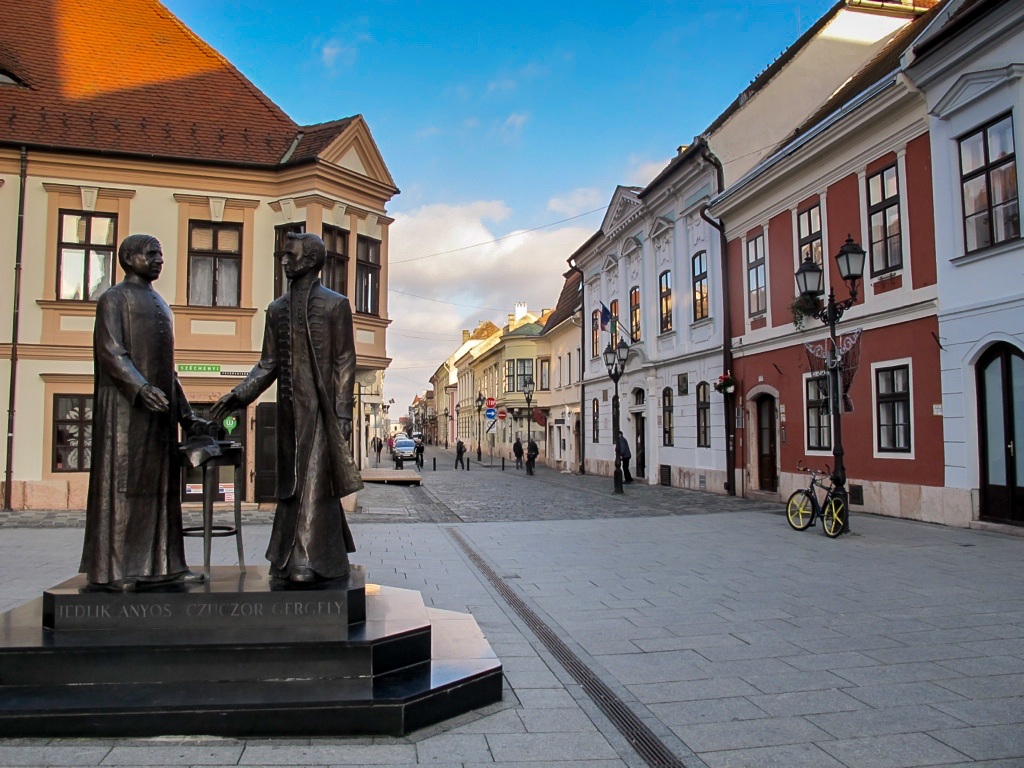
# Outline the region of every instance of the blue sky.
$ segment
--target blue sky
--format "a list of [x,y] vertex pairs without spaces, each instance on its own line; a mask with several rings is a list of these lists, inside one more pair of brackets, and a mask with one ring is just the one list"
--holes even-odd
[[527,301],[532,311],[555,305],[567,257],[596,230],[617,183],[645,185],[677,150],[703,130],[761,71],[834,3],[830,0],[619,3],[604,2],[452,3],[385,2],[350,4],[317,0],[277,4],[239,0],[163,0],[171,11],[222,54],[298,122],[308,124],[362,113],[401,192],[387,208],[392,217],[389,354],[394,360],[386,376],[386,395],[395,398],[402,414],[414,394],[427,388],[432,371],[458,346],[461,331],[486,318],[501,326],[517,301]]

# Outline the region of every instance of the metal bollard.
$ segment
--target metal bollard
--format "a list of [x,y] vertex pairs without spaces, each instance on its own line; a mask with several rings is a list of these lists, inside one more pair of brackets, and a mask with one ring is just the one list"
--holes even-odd
[[469,471],[471,462],[467,456],[465,463],[466,472],[467,471]]
[[437,461],[436,456],[432,458],[432,467],[433,471],[437,472]]
[[501,460],[501,471],[504,471],[505,469],[505,457],[502,457]]

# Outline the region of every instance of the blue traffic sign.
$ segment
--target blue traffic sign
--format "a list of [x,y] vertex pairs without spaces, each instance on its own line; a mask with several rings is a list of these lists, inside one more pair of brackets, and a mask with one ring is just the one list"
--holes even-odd
[[486,408],[485,413],[486,419],[493,420],[497,418],[497,412],[496,408]]

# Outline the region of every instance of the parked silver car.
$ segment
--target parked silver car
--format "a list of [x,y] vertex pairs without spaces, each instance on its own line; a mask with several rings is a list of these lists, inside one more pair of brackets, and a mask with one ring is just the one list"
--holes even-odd
[[415,451],[416,445],[415,441],[409,438],[402,438],[395,441],[394,448],[395,456],[400,459],[405,460],[415,460]]

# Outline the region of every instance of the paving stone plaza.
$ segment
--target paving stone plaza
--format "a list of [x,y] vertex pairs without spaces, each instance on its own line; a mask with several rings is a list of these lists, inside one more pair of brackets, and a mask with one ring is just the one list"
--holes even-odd
[[[798,534],[787,525],[781,505],[633,484],[614,497],[611,478],[566,475],[541,467],[533,478],[497,461],[454,471],[454,452],[429,448],[421,486],[372,485],[362,492],[352,527],[370,582],[420,591],[429,606],[473,613],[505,667],[504,701],[403,738],[250,740],[211,738],[1,740],[0,766],[172,765],[309,766],[375,765],[646,766],[660,753],[663,765],[891,768],[906,766],[1024,767],[1024,538],[864,515],[851,518],[852,534],[829,540],[817,527]],[[5,519],[0,534],[0,605],[5,611],[76,573],[82,542],[81,514],[26,512]],[[272,513],[253,510],[244,533],[248,562],[262,562]],[[215,540],[215,563],[234,565],[233,540]],[[201,541],[188,540],[189,563],[201,564]]]

